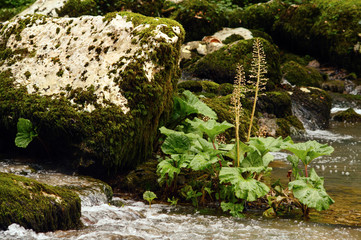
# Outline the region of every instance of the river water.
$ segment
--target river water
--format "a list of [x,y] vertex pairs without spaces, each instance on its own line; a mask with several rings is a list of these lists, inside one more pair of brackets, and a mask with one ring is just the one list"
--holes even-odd
[[[311,219],[307,221],[295,218],[291,219],[276,218],[272,219],[267,219],[257,214],[250,215],[240,219],[208,212],[207,214],[199,212],[190,207],[180,206],[175,207],[163,204],[152,204],[151,208],[144,203],[131,200],[119,199],[124,205],[120,206],[115,206],[104,203],[104,196],[99,194],[100,201],[83,198],[82,215],[82,221],[85,227],[79,230],[61,231],[42,233],[36,233],[31,230],[27,230],[16,224],[10,225],[7,231],[0,231],[0,239],[114,239],[251,239],[361,239],[361,124],[332,123],[330,129],[326,131],[322,130],[308,131],[306,137],[300,140],[314,139],[323,143],[327,143],[335,147],[335,152],[330,156],[326,156],[315,160],[310,166],[315,168],[318,174],[325,177],[325,186],[329,194],[336,202],[329,210],[319,213],[311,211]],[[275,153],[276,160],[273,164],[273,179],[285,179],[290,166],[286,161],[287,153]],[[35,178],[41,179],[43,175],[50,175],[45,171],[39,171],[43,174],[28,174]],[[61,176],[57,173],[51,173],[57,177],[60,182]],[[66,179],[72,178],[66,175]]]

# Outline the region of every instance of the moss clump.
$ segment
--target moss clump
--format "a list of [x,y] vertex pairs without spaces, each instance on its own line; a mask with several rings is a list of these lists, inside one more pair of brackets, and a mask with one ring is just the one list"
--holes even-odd
[[[93,85],[82,89],[73,89],[70,85],[64,89],[64,92],[51,97],[28,93],[25,87],[14,88],[14,79],[10,71],[0,72],[0,129],[3,134],[0,141],[4,143],[0,150],[6,152],[12,149],[14,133],[18,117],[29,118],[38,129],[39,135],[44,141],[53,160],[61,161],[74,167],[84,168],[88,173],[96,176],[116,173],[117,171],[132,168],[142,161],[146,160],[153,150],[153,145],[157,135],[158,125],[166,121],[172,108],[172,94],[180,74],[178,63],[181,44],[184,38],[184,29],[176,22],[169,19],[155,19],[132,13],[119,13],[119,15],[126,17],[128,21],[132,21],[135,27],[141,24],[149,24],[148,28],[132,33],[141,43],[155,44],[152,53],[144,52],[148,59],[132,56],[128,58],[138,59],[130,63],[120,71],[123,57],[112,67],[119,70],[113,73],[115,84],[121,89],[121,93],[128,101],[129,112],[125,115],[120,107],[110,102],[105,102],[105,106],[99,106]],[[143,69],[146,61],[150,62],[156,66],[161,66],[162,70],[155,73],[150,83]],[[163,33],[171,37],[178,36],[178,42],[168,42],[164,39],[154,40],[155,30],[160,24]],[[25,151],[29,154],[36,154],[41,155],[44,151],[43,147],[35,140]],[[91,104],[96,108],[91,112],[84,111],[84,106]],[[8,29],[7,35],[15,34],[19,32]],[[110,21],[118,12],[103,20]]]
[[353,108],[350,108],[345,111],[340,112],[334,115],[333,118],[334,121],[345,122],[352,123],[357,122],[361,122],[361,115],[356,113]]
[[219,95],[225,96],[233,93],[234,88],[233,84],[229,83],[222,83],[224,84],[220,84],[219,89]]
[[258,101],[257,104],[257,110],[260,112],[264,113],[273,114],[278,118],[283,118],[292,115],[291,104],[291,98],[287,92],[281,91],[275,91],[273,92],[267,92],[263,95],[260,96]]
[[27,8],[36,1],[34,0],[16,0],[6,1],[6,0],[0,4],[0,22],[2,21],[6,21],[10,19],[19,13]]
[[240,14],[239,18],[242,19],[241,25],[245,27],[251,29],[259,29],[270,33],[272,31],[273,25],[276,20],[280,15],[286,7],[286,6],[282,1],[278,0],[273,0],[275,1],[270,1],[266,3],[260,4],[255,4],[245,8],[245,10]]
[[[212,53],[207,55],[198,61],[188,69],[191,72],[197,77],[211,79],[215,82],[220,83],[233,83],[236,75],[236,70],[237,64],[243,65],[245,70],[246,76],[248,78],[251,67],[253,44],[253,39],[249,40],[241,40],[236,43],[226,46]],[[277,46],[270,44],[267,40],[261,39],[265,52],[268,71],[267,76],[270,79],[268,87],[271,85],[280,84],[281,76],[279,61],[279,54]]]
[[282,65],[282,67],[283,77],[289,82],[293,85],[300,86],[307,86],[320,87],[322,82],[323,82],[323,78],[321,74],[315,69],[310,67],[305,67],[293,61],[289,61]]
[[74,229],[82,225],[80,220],[81,212],[80,198],[76,194],[69,190],[58,187],[54,187],[23,177],[5,173],[0,173],[0,230],[6,230],[11,223],[16,223],[26,228],[29,228],[39,232]]
[[308,55],[303,56],[303,57],[289,52],[283,51],[281,51],[280,56],[280,60],[282,65],[283,64],[290,61],[293,61],[303,66],[307,66],[309,62],[315,59]]
[[224,44],[229,44],[239,40],[244,40],[244,37],[240,35],[236,34],[233,34],[229,36],[224,40],[221,42]]

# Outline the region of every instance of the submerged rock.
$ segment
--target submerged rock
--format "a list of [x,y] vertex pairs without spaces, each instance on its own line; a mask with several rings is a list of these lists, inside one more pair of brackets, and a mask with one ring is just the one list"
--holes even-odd
[[[131,13],[113,13],[103,17],[84,16],[79,18],[50,18],[36,15],[18,18],[2,27],[0,41],[0,110],[2,117],[0,127],[3,133],[2,142],[8,144],[4,149],[12,145],[17,119],[21,117],[30,119],[37,128],[40,136],[44,142],[50,157],[55,158],[60,156],[71,160],[72,166],[93,166],[94,174],[113,173],[119,169],[129,168],[146,159],[151,152],[159,123],[166,120],[172,107],[171,97],[179,74],[178,64],[180,47],[184,37],[184,32],[181,26],[173,20],[146,17]],[[40,153],[45,151],[36,141],[29,145],[29,151]]]
[[69,190],[63,188],[50,186],[27,178],[6,173],[0,173],[0,229],[5,231],[10,224],[16,223],[26,228],[30,228],[38,232],[73,229],[81,226],[80,216],[81,212],[80,199],[76,194]]
[[340,112],[336,113],[333,117],[333,120],[341,122],[346,122],[350,123],[357,122],[361,122],[361,115],[355,112],[355,110],[351,108],[350,108],[345,111]]

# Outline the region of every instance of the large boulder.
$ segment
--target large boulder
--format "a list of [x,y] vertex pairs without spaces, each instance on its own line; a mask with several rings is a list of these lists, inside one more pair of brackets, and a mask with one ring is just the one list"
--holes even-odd
[[73,229],[80,227],[82,225],[80,220],[81,212],[80,198],[76,194],[69,190],[63,188],[50,186],[24,177],[6,173],[0,173],[0,230],[6,230],[9,225],[16,223],[26,228],[30,228],[38,232]]
[[300,86],[305,86],[320,87],[323,81],[323,76],[314,68],[306,66],[302,66],[302,65],[298,63],[293,61],[291,61],[284,63],[281,68],[283,74],[283,78],[293,85]]
[[172,107],[172,96],[179,74],[178,64],[181,44],[184,38],[184,29],[173,20],[147,17],[137,14],[123,12],[94,17],[88,16],[77,18],[51,18],[36,15],[21,17],[4,25],[1,30],[0,43],[0,129],[5,150],[12,145],[15,134],[17,118],[21,117],[30,119],[37,128],[40,137],[45,144],[35,141],[29,145],[29,151],[38,152],[48,152],[51,158],[61,157],[72,160],[71,164],[77,166],[93,166],[95,171],[100,174],[104,170],[115,173],[119,168],[129,168],[146,159],[151,152],[159,124],[167,119]]

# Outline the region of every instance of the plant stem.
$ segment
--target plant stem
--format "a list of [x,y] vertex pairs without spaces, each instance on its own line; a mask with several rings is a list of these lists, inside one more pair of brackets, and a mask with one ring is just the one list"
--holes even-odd
[[[215,150],[217,149],[215,145],[214,140],[212,140],[212,143]],[[218,161],[220,166],[221,168],[222,166],[221,160]],[[217,154],[217,156],[220,160],[222,158]]]
[[236,112],[236,118],[235,116],[236,122],[235,120],[236,128],[236,155],[237,167],[239,167],[240,163],[240,159],[239,152],[240,154],[239,145],[239,113],[240,115],[239,110],[237,107]]
[[308,174],[307,165],[305,165],[305,176],[308,177]]

